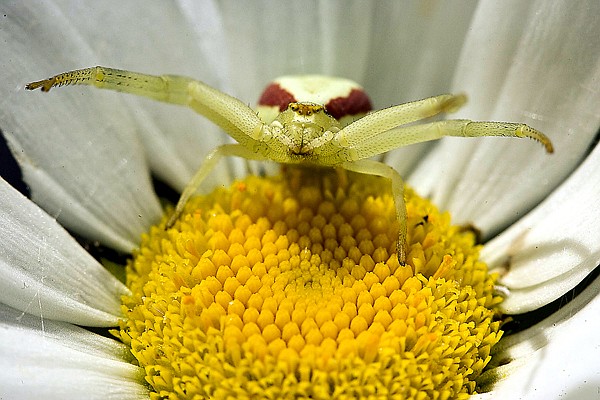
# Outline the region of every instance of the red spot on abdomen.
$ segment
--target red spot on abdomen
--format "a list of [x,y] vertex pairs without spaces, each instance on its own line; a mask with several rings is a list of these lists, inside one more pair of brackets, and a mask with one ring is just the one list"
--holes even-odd
[[263,92],[258,102],[258,105],[273,106],[278,106],[280,111],[281,112],[287,109],[289,103],[296,102],[296,100],[293,95],[284,89],[280,87],[278,83],[270,83]]
[[339,120],[341,118],[348,115],[353,115],[366,113],[372,110],[372,105],[370,99],[362,89],[352,89],[348,96],[336,98],[331,100],[326,104],[324,105],[328,113],[333,117]]

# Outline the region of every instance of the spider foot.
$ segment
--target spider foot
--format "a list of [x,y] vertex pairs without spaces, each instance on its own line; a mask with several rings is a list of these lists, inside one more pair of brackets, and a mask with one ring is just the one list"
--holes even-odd
[[400,241],[398,241],[397,248],[397,258],[400,265],[401,266],[405,266],[406,264],[406,244],[400,244]]

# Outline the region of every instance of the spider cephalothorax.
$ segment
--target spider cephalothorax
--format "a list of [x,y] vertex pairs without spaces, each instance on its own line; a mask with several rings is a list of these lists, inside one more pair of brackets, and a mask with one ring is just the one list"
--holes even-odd
[[254,160],[270,160],[282,163],[307,164],[325,167],[340,167],[356,172],[381,176],[390,180],[399,226],[397,257],[402,265],[406,260],[406,208],[404,203],[402,179],[394,169],[387,165],[369,158],[399,147],[449,136],[476,137],[487,136],[526,137],[541,142],[550,154],[553,150],[551,142],[544,134],[524,124],[500,122],[477,122],[469,120],[447,120],[418,124],[410,124],[444,112],[454,112],[467,100],[464,95],[445,94],[391,107],[366,114],[371,108],[370,100],[359,85],[349,80],[315,75],[281,77],[269,85],[259,100],[258,114],[244,103],[201,82],[190,78],[170,75],[155,76],[97,66],[64,73],[45,80],[31,83],[25,87],[30,90],[38,88],[48,92],[52,87],[73,84],[85,84],[139,95],[170,103],[185,105],[210,119],[239,143],[220,146],[210,153],[183,193],[167,225],[171,226],[181,213],[185,205],[222,156],[236,156]]
[[[324,106],[318,104],[305,102],[295,102],[289,104],[287,108],[283,111],[269,124],[263,125],[263,138],[265,142],[273,140],[269,147],[274,150],[280,147],[284,157],[278,158],[275,150],[272,159],[279,162],[300,162],[305,161],[309,162],[316,157],[314,151],[322,146],[334,136],[340,129],[340,123],[326,112]],[[274,142],[279,141],[280,145]]]
[[345,126],[371,111],[371,102],[363,88],[351,80],[317,75],[305,75],[301,76],[286,76],[276,79],[266,87],[259,99],[257,110],[259,116],[264,123],[263,130],[263,140],[270,144],[272,160],[284,163],[309,163],[317,165],[336,165],[346,160],[344,157],[337,159],[329,157],[326,161],[325,155],[340,149],[335,135]]

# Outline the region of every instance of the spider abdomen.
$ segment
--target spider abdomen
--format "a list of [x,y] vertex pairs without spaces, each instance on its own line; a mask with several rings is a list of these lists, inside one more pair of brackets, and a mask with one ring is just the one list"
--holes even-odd
[[310,103],[320,105],[325,108],[325,112],[340,122],[344,126],[364,115],[372,109],[371,101],[362,87],[355,82],[347,79],[318,75],[301,75],[297,76],[284,76],[276,79],[266,87],[258,101],[258,112],[265,122],[269,123],[281,112],[285,111],[291,103]]

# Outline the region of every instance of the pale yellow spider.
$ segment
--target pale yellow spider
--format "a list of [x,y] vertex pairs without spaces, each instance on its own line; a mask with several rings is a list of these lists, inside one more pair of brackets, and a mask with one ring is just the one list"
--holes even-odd
[[222,156],[236,156],[254,160],[267,160],[291,164],[304,164],[321,167],[339,167],[360,173],[381,176],[390,180],[399,226],[397,246],[397,259],[403,266],[406,261],[406,208],[403,195],[403,183],[399,174],[390,166],[368,158],[403,146],[438,139],[444,136],[478,137],[485,136],[527,137],[542,143],[549,154],[553,152],[551,141],[542,133],[524,124],[501,122],[476,122],[468,120],[447,120],[403,126],[441,113],[456,111],[466,100],[465,95],[446,94],[391,107],[366,114],[370,109],[370,101],[360,86],[350,80],[313,75],[284,77],[271,84],[261,98],[258,113],[239,100],[191,78],[169,75],[155,76],[97,66],[63,73],[45,80],[29,83],[25,88],[32,90],[39,88],[48,92],[52,87],[74,84],[92,85],[97,87],[130,93],[169,103],[185,105],[208,118],[239,143],[221,145],[210,153],[185,189],[166,227],[171,226],[181,213],[185,205]]

